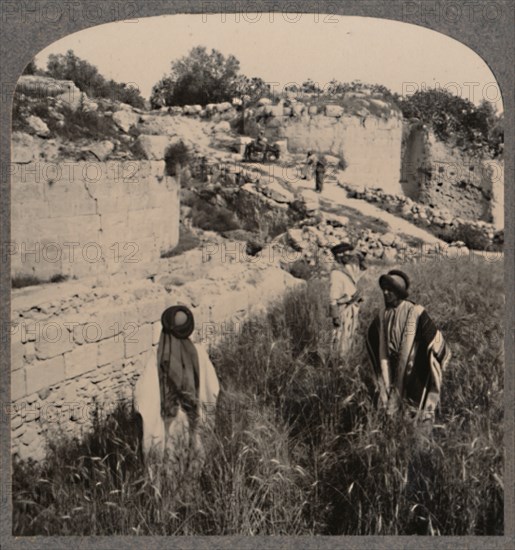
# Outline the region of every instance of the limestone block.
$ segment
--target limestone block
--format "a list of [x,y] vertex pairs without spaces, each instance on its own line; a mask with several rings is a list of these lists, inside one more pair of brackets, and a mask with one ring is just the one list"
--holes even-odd
[[93,143],[84,149],[93,154],[99,161],[103,161],[112,153],[114,149],[114,145],[111,141],[107,140],[101,140],[103,141]]
[[156,321],[158,322],[152,323],[152,344],[156,346],[159,342],[162,326],[160,321]]
[[19,163],[26,164],[32,162],[35,158],[35,141],[33,136],[22,132],[13,132],[11,143],[11,161],[14,163]]
[[302,103],[296,103],[291,106],[292,111],[292,114],[295,116],[301,116],[305,111],[305,105]]
[[72,351],[64,354],[65,366],[65,373],[66,379],[71,379],[97,368],[98,343],[92,343],[75,347]]
[[21,339],[21,326],[12,337],[11,340],[11,371],[17,370],[23,367],[24,365],[25,346]]
[[230,124],[227,120],[223,120],[213,126],[213,131],[218,132],[227,132],[231,130]]
[[135,125],[138,123],[139,117],[136,113],[124,109],[114,112],[112,118],[116,125],[123,131],[127,133],[133,125]]
[[26,395],[25,373],[24,369],[19,369],[11,373],[11,401],[15,401]]
[[128,358],[151,349],[153,337],[152,331],[153,331],[151,323],[147,323],[139,326],[135,332],[129,337],[126,334],[124,345],[125,343],[125,357]]
[[57,320],[44,322],[43,321],[39,336],[35,343],[35,349],[36,357],[40,360],[49,359],[63,354],[73,349],[74,345],[72,336],[67,327]]
[[308,114],[311,116],[315,115],[318,113],[318,109],[316,105],[312,105],[308,107]]
[[329,104],[325,106],[325,115],[329,117],[341,117],[343,114],[344,110],[342,106]]
[[167,308],[164,296],[161,296],[150,299],[142,300],[137,303],[137,320],[141,323],[153,323],[160,320],[162,313]]
[[27,394],[31,394],[45,388],[56,384],[65,379],[65,369],[64,356],[60,355],[44,361],[39,361],[26,367],[26,376]]
[[26,121],[29,126],[34,132],[37,135],[41,137],[46,137],[51,133],[46,123],[40,118],[36,116],[32,115],[27,117]]
[[230,102],[223,102],[221,103],[216,104],[216,111],[220,113],[227,111],[233,108]]
[[392,233],[387,233],[385,234],[380,236],[379,239],[380,243],[385,246],[392,246],[396,240],[396,236]]
[[134,339],[137,335],[129,325],[123,337],[120,335],[102,341],[98,343],[98,350],[97,363],[99,367],[116,361],[122,360],[124,356],[124,339]]
[[172,138],[168,136],[160,135],[139,135],[135,143],[135,147],[138,147],[143,153],[145,159],[150,160],[164,160],[166,151],[169,145],[182,141],[178,138]]

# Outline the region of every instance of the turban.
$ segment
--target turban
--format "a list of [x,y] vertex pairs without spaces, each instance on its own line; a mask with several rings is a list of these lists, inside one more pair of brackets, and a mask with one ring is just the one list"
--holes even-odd
[[162,328],[163,332],[168,335],[170,334],[177,338],[182,339],[188,338],[193,333],[194,327],[194,320],[192,312],[185,306],[179,305],[170,307],[164,311],[161,318]]
[[198,397],[199,379],[199,361],[196,348],[189,338],[194,329],[194,321],[192,312],[185,306],[173,306],[164,311],[161,318],[162,326],[162,331],[158,349],[158,365],[161,395],[161,413],[163,418],[176,416],[179,404],[184,408],[193,423],[196,421],[196,413]]
[[335,257],[340,254],[343,254],[348,253],[354,249],[353,245],[349,243],[344,242],[334,246],[331,249],[331,251]]
[[409,277],[403,272],[399,270],[392,270],[385,274],[381,275],[379,279],[379,286],[383,289],[388,289],[395,293],[399,298],[404,299],[408,298],[408,292],[410,284]]

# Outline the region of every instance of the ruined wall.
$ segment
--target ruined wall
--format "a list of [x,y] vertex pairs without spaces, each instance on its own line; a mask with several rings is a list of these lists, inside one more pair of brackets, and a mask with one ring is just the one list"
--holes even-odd
[[492,223],[498,228],[504,227],[504,172],[503,161],[487,159],[482,159],[463,152],[459,147],[451,147],[447,144],[436,139],[434,133],[421,124],[416,122],[407,130],[405,150],[403,157],[401,183],[404,194],[414,200],[434,207],[447,209],[455,216],[473,220],[480,220]]
[[208,345],[217,341],[223,336],[237,333],[241,322],[251,314],[260,313],[288,289],[303,283],[276,266],[277,258],[266,258],[261,262],[244,254],[235,243],[223,244],[211,243],[200,249],[183,254],[179,261],[161,260],[159,281],[141,280],[128,280],[101,286],[75,281],[31,287],[13,291],[11,299],[12,319],[11,342],[11,451],[24,458],[43,459],[45,451],[45,440],[59,434],[85,434],[91,426],[95,401],[106,413],[115,408],[117,401],[131,398],[134,384],[158,343],[161,314],[167,307],[181,303],[191,307],[195,318],[194,340]]
[[56,163],[32,161],[12,164],[11,189],[11,272],[13,277],[33,275],[43,281],[61,275],[69,278],[122,276],[148,276],[155,273],[161,252],[173,248],[178,242],[179,208],[179,184],[172,178],[164,175],[165,162],[138,161],[80,162],[73,161]]
[[332,111],[322,111],[315,114],[305,113],[298,117],[285,116],[269,119],[266,123],[268,127],[276,128],[278,138],[287,139],[289,152],[306,152],[311,150],[339,157],[345,160],[347,166],[343,174],[344,180],[359,185],[366,185],[378,187],[388,192],[396,193],[401,192],[400,183],[402,121],[398,116],[384,117],[369,116],[365,117],[338,115]]

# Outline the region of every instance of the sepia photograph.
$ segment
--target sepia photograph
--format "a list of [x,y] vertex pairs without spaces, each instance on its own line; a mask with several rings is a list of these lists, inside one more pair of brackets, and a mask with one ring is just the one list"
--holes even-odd
[[466,536],[504,536],[505,401],[504,104],[500,86],[487,62],[470,47],[440,31],[398,20],[311,11],[225,12],[214,4],[202,13],[137,17],[125,10],[123,19],[68,34],[36,53],[12,87],[11,160],[6,166],[10,190],[10,240],[2,243],[3,262],[10,262],[10,401],[7,409],[13,537],[52,536]]

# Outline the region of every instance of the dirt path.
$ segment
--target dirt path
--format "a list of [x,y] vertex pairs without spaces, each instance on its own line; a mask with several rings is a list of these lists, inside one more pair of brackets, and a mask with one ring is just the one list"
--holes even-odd
[[[315,185],[313,180],[299,180],[287,182],[290,186],[300,191],[307,201],[319,201],[320,209],[324,212],[329,213],[338,214],[338,206],[342,207],[341,215],[345,215],[345,209],[351,208],[364,216],[378,219],[386,224],[389,232],[403,234],[418,239],[423,242],[432,244],[439,243],[444,246],[446,243],[429,232],[403,219],[381,209],[361,199],[351,198],[347,196],[346,190],[338,186],[335,181],[330,181],[325,183],[323,193],[320,195],[314,192]],[[275,178],[281,183],[281,177]]]

